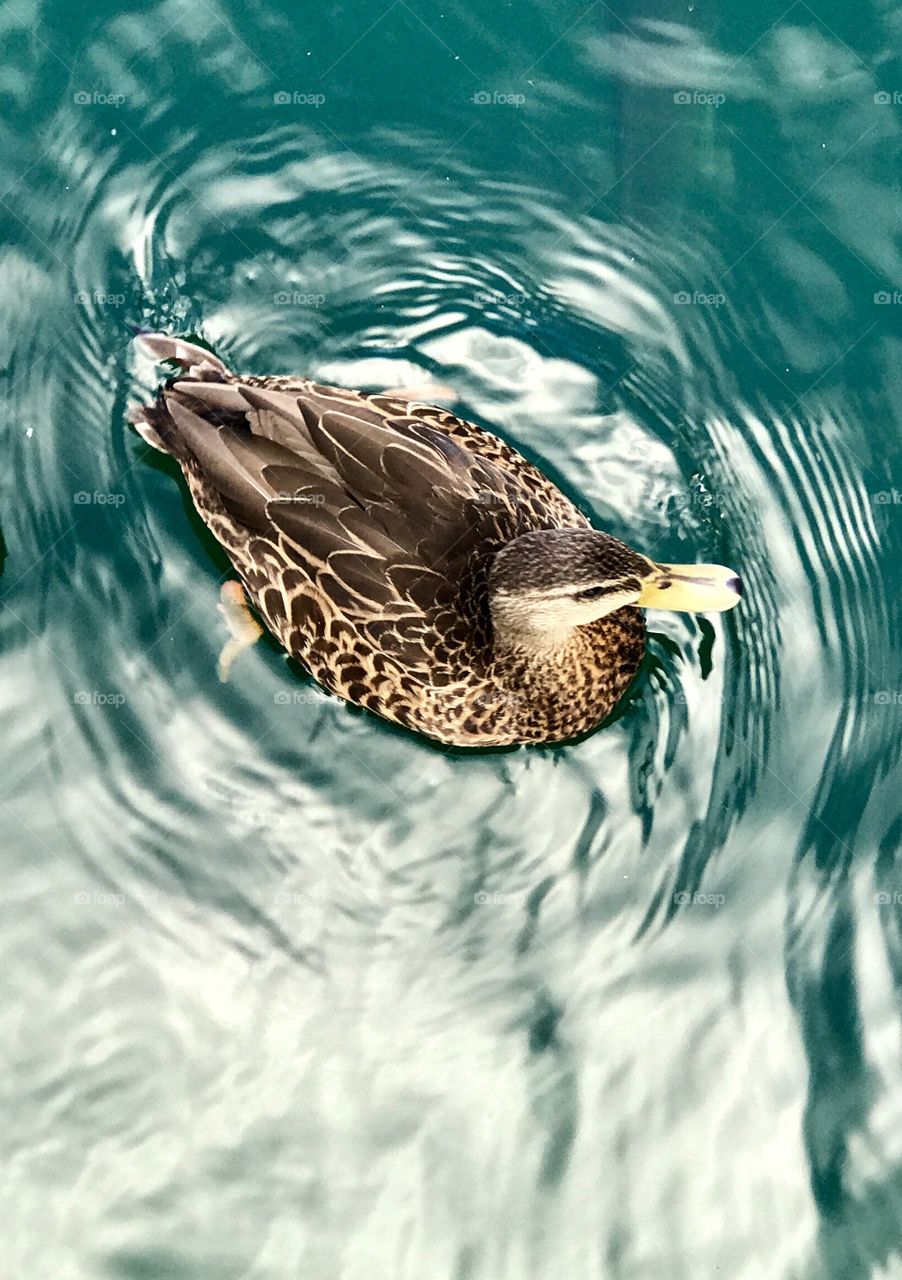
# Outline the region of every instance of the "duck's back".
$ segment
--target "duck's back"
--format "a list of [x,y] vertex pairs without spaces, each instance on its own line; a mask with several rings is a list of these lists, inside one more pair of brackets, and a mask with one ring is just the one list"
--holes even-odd
[[493,554],[510,539],[530,530],[587,525],[585,517],[535,466],[500,439],[439,407],[326,386],[301,378],[238,377],[201,348],[153,334],[149,343],[159,359],[174,358],[186,369],[162,387],[155,404],[139,411],[136,425],[150,442],[175,456],[181,464],[198,511],[229,554],[255,606],[288,651],[331,691],[418,730],[436,733],[435,718],[444,723],[457,703],[480,698],[491,658],[491,631],[487,600],[487,573]]

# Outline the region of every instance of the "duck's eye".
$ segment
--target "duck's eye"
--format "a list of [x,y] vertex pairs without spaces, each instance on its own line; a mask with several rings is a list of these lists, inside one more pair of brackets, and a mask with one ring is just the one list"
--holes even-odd
[[590,601],[601,597],[606,594],[607,588],[603,586],[598,586],[575,593],[574,599],[581,601]]

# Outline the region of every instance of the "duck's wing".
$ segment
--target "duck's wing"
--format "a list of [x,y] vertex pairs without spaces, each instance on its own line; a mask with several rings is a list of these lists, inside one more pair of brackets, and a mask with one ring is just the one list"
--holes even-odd
[[183,462],[197,505],[216,533],[225,524],[249,550],[235,562],[274,630],[290,626],[303,651],[326,641],[330,618],[348,621],[372,650],[398,662],[412,676],[434,672],[443,655],[464,644],[486,614],[484,584],[491,553],[519,533],[556,524],[535,496],[525,491],[512,474],[471,452],[422,419],[400,415],[390,418],[357,404],[329,408],[302,395],[235,382],[224,397],[222,384],[178,379],[162,391],[151,421],[164,444]]
[[[398,394],[368,393],[320,384],[308,379],[273,378],[235,380],[227,392],[219,391],[219,396],[239,392],[246,399],[255,400],[256,413],[249,420],[253,432],[301,449],[310,428],[331,414],[348,414],[358,425],[397,433],[405,439],[418,436],[442,452],[444,441],[457,445],[463,454],[453,456],[493,464],[486,472],[472,472],[486,484],[479,492],[481,500],[490,504],[493,484],[499,483],[499,471],[520,491],[519,502],[535,509],[558,527],[585,526],[589,521],[545,474],[503,439],[439,406],[409,400]],[[207,384],[203,394],[216,397],[217,393]],[[374,434],[374,447],[388,437]],[[418,433],[417,424],[430,429]],[[362,432],[360,445],[367,443]],[[348,442],[353,455],[353,442]]]
[[[540,473],[512,450],[507,460],[492,455],[501,442],[436,407],[324,386],[305,379],[241,378],[210,364],[203,350],[177,339],[154,355],[177,360],[186,371],[163,386],[155,405],[140,411],[152,441],[176,456],[185,468],[198,507],[215,532],[235,533],[248,549],[239,570],[273,624],[285,618],[309,646],[327,630],[326,614],[347,620],[382,653],[397,655],[409,671],[432,669],[441,646],[459,644],[479,621],[467,608],[486,616],[485,577],[492,552],[512,538],[530,530],[588,523],[583,515]],[[467,431],[487,438],[485,453],[470,446]]]
[[[141,333],[135,341],[156,360],[177,362],[188,376],[170,381],[172,390],[196,399],[214,419],[235,421],[235,414],[251,434],[262,436],[306,456],[311,465],[323,469],[323,458],[311,440],[311,432],[328,414],[347,414],[362,428],[373,426],[409,439],[417,422],[434,430],[422,437],[441,450],[441,441],[446,438],[472,456],[507,474],[522,491],[520,502],[530,508],[534,496],[542,513],[558,526],[586,526],[587,518],[541,471],[504,440],[438,406],[409,400],[402,394],[370,393],[320,384],[310,379],[279,376],[239,378],[211,352],[182,338],[163,334]],[[493,480],[498,480],[496,471],[484,475],[486,487],[478,491],[482,502],[491,505]],[[376,448],[390,437],[377,433],[373,442]],[[148,411],[138,409],[138,429],[147,424],[140,419]],[[361,452],[366,452],[366,433],[360,432]]]
[[[507,445],[443,410],[330,387],[307,381],[236,379],[227,382],[175,379],[162,393],[169,413],[180,424],[180,437],[213,481],[214,456],[222,463],[214,475],[226,502],[256,513],[257,523],[270,521],[284,533],[306,534],[312,524],[340,510],[345,523],[355,526],[355,542],[387,538],[425,567],[441,563],[448,569],[472,550],[473,543],[493,532],[485,526],[496,523],[492,545],[533,529],[586,525],[586,518],[546,477]],[[472,448],[473,437],[487,440],[484,453]],[[242,475],[236,491],[228,478]],[[269,487],[260,484],[263,465]]]

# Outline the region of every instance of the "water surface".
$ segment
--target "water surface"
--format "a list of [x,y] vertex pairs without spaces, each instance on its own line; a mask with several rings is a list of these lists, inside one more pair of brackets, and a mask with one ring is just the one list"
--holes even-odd
[[[7,1118],[2,1130],[9,1273],[79,1280],[422,1277],[438,1280],[886,1277],[902,1274],[899,1025],[902,977],[899,608],[900,529],[902,9],[889,3],[693,4],[316,5],[169,0],[143,8],[11,0],[1,8],[0,280],[5,448],[0,652]],[[431,746],[321,694],[265,642],[218,683],[219,586],[229,570],[173,476],[123,423],[158,375],[130,350],[131,325],[201,333],[232,366],[375,388],[436,380],[454,387],[459,413],[496,427],[583,499],[597,524],[662,561],[717,560],[742,570],[747,596],[728,616],[654,615],[644,672],[606,728],[575,747],[464,755]]]

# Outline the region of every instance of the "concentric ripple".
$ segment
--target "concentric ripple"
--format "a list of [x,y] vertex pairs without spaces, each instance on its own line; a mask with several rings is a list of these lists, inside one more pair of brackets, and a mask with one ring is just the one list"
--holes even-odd
[[[625,6],[619,31],[527,4],[517,33],[466,6],[392,5],[371,37],[358,15],[166,0],[137,15],[104,5],[87,29],[60,6],[15,2],[0,17],[10,55],[0,179],[10,236],[0,255],[5,472],[1,625],[8,827],[5,1038],[17,1103],[3,1138],[5,1189],[18,1225],[7,1268],[18,1275],[511,1277],[873,1275],[894,1254],[890,1230],[867,1225],[900,1215],[893,1044],[902,980],[898,871],[899,634],[898,309],[872,300],[898,283],[898,202],[878,175],[898,130],[849,44],[798,12],[721,49],[706,17],[657,23]],[[218,683],[219,589],[230,567],[193,512],[175,471],[126,427],[127,405],[151,391],[159,372],[131,352],[134,328],[200,333],[235,367],[372,388],[444,383],[460,414],[496,428],[578,497],[597,525],[662,561],[734,564],[746,583],[742,607],[725,616],[651,615],[648,659],[605,728],[572,748],[460,754],[422,742],[320,692],[266,639]]]

